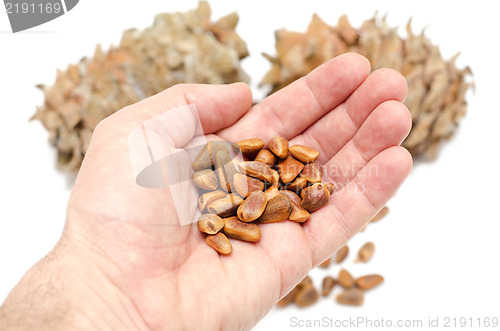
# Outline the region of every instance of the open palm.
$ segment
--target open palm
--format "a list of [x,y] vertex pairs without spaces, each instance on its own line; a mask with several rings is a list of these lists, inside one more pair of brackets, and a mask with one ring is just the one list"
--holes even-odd
[[[341,247],[369,221],[394,193],[409,173],[412,163],[410,155],[399,145],[409,132],[411,125],[411,116],[402,102],[406,95],[405,79],[394,71],[383,69],[371,73],[367,59],[355,54],[346,54],[332,60],[253,107],[250,90],[245,84],[217,85],[179,85],[120,111],[103,121],[96,129],[69,202],[67,223],[61,241],[67,247],[84,262],[96,265],[102,283],[107,281],[106,293],[116,293],[121,306],[111,311],[127,311],[122,323],[132,322],[137,328],[166,329],[248,329],[256,323],[313,268]],[[131,129],[140,123],[164,111],[191,103],[196,104],[204,130],[226,140],[237,141],[258,136],[265,141],[276,135],[284,136],[290,143],[310,146],[321,152],[318,162],[325,165],[325,180],[339,187],[327,206],[312,214],[311,218],[303,225],[289,221],[261,225],[262,239],[254,245],[233,239],[233,254],[221,257],[206,244],[196,224],[181,227],[154,225],[177,216],[167,189],[148,189],[136,185],[130,166],[127,138]],[[176,138],[185,132],[167,132],[171,144],[176,145]],[[116,304],[115,300],[108,298],[110,305]]]

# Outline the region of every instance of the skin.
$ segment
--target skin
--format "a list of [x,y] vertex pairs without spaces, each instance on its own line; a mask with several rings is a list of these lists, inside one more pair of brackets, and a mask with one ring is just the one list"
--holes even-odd
[[[60,240],[52,251],[28,271],[0,308],[0,323],[6,330],[43,329],[140,329],[168,330],[188,329],[223,330],[249,329],[265,316],[279,299],[285,295],[316,266],[329,257],[361,229],[388,201],[410,172],[412,160],[408,152],[399,146],[411,128],[411,116],[403,103],[407,90],[404,78],[393,70],[383,69],[370,73],[370,63],[360,55],[346,53],[322,65],[308,75],[251,108],[252,98],[249,87],[242,83],[227,85],[178,85],[118,112],[101,122],[95,130],[89,149],[77,178],[68,204],[66,225]],[[206,244],[196,224],[182,227],[154,226],[155,220],[176,217],[167,189],[146,189],[136,185],[130,169],[127,136],[133,127],[162,112],[190,103],[196,104],[204,130],[226,140],[237,141],[256,136],[266,141],[278,134],[294,144],[304,144],[321,152],[318,162],[326,166],[325,179],[336,184],[337,191],[326,206],[318,211],[303,225],[291,221],[261,225],[262,238],[256,245],[233,240],[233,254],[221,257]],[[183,132],[165,132],[164,140],[177,146],[185,140]]]

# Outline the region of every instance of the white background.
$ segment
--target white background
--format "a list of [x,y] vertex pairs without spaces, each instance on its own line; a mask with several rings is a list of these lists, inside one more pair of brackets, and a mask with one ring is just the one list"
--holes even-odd
[[[417,1],[307,1],[212,1],[213,17],[217,18],[236,9],[240,13],[240,21],[237,30],[247,43],[251,54],[242,64],[251,77],[256,99],[264,93],[255,87],[270,65],[260,52],[274,53],[274,30],[284,27],[303,32],[315,11],[328,23],[335,24],[339,15],[347,13],[354,27],[377,12],[387,14],[389,25],[399,25],[402,35],[407,21],[411,16],[416,32],[427,26],[426,34],[440,46],[445,59],[460,51],[458,64],[471,66],[476,84],[476,94],[468,94],[469,110],[456,136],[443,147],[436,162],[416,164],[408,180],[389,204],[391,210],[389,216],[350,241],[352,252],[345,266],[356,276],[371,273],[382,273],[386,279],[384,285],[366,295],[365,303],[361,308],[343,307],[336,304],[332,296],[305,310],[293,308],[275,309],[256,326],[256,330],[295,329],[290,323],[290,318],[307,319],[331,318],[340,320],[361,317],[377,320],[422,319],[425,327],[429,317],[439,317],[441,325],[446,317],[500,317],[500,275],[498,264],[500,219],[498,212],[500,183],[498,166],[499,84],[498,12],[492,2],[467,2]],[[47,253],[59,238],[64,223],[66,203],[71,189],[72,177],[55,170],[55,151],[47,142],[47,134],[39,122],[28,122],[36,107],[43,102],[42,93],[33,87],[39,83],[54,83],[56,69],[78,61],[83,55],[92,56],[96,43],[102,43],[105,48],[119,42],[122,30],[132,27],[144,28],[152,24],[155,13],[195,8],[197,1],[100,1],[82,0],[72,11],[56,20],[22,33],[12,34],[3,6],[0,15],[0,171],[0,302],[28,268]],[[367,240],[375,241],[377,247],[374,258],[366,266],[352,263],[355,251]],[[337,276],[338,265],[326,270],[313,271],[315,284],[319,285],[325,274]],[[477,329],[477,319],[472,329]]]

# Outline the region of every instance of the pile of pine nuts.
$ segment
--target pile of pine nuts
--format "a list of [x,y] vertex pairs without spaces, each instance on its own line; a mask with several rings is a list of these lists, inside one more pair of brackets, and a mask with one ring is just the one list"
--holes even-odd
[[[252,242],[256,242],[262,237],[258,223],[282,222],[287,220],[302,223],[309,219],[311,213],[326,205],[336,186],[330,183],[322,183],[322,171],[320,166],[315,162],[320,153],[312,148],[300,145],[289,146],[289,142],[285,138],[277,136],[270,139],[265,150],[263,141],[257,137],[236,143],[221,141],[212,141],[206,144],[193,161],[193,182],[200,189],[199,208],[202,213],[198,220],[198,229],[207,235],[205,242],[220,254],[226,255],[232,253],[232,246],[229,238]],[[245,159],[240,161],[235,156],[241,152]]]

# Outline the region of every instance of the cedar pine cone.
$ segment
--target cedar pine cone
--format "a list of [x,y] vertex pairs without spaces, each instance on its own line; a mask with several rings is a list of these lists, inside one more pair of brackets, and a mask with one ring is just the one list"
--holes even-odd
[[240,60],[248,55],[246,44],[234,31],[238,21],[238,14],[232,13],[221,18],[215,24],[210,21],[211,10],[207,2],[201,1],[196,10],[191,10],[185,13],[161,14],[156,16],[153,26],[142,31],[134,29],[124,31],[120,45],[104,53],[99,44],[92,58],[82,58],[79,63],[69,65],[66,71],[58,71],[54,86],[39,86],[45,94],[45,104],[38,108],[33,118],[40,120],[50,133],[50,141],[58,149],[58,164],[60,168],[68,170],[77,170],[80,166],[87,149],[93,130],[101,120],[124,107],[179,83],[207,83],[220,84],[241,81],[248,82],[248,77],[240,67]]
[[404,75],[408,84],[408,96],[405,103],[412,115],[413,127],[409,135],[402,145],[408,149],[414,157],[422,155],[430,160],[435,158],[441,141],[452,136],[466,111],[465,93],[472,84],[470,80],[471,72],[470,68],[458,69],[455,65],[456,55],[447,62],[443,59],[437,46],[433,45],[423,33],[416,35],[412,32],[410,21],[407,25],[407,38],[403,39],[397,33],[397,28],[388,27],[385,18],[380,19],[376,17],[365,21],[359,29],[352,27],[345,15],[340,17],[336,27],[329,26],[315,14],[307,30],[303,33],[280,30],[276,32],[276,56],[264,55],[270,61],[272,66],[263,79],[260,85],[271,85],[273,93],[306,74],[321,64],[338,55],[347,52],[360,53],[369,59],[373,70],[384,67],[395,69]]

